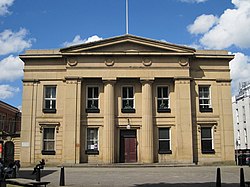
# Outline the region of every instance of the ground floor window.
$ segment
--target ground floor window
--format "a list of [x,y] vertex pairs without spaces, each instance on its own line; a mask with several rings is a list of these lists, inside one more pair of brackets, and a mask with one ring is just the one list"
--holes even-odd
[[172,153],[171,149],[170,136],[170,128],[159,128],[158,133],[158,145],[159,143],[158,152],[160,154],[170,154]]
[[215,151],[214,152],[213,141],[213,134],[212,127],[201,127],[201,143],[202,153],[205,154],[210,153],[214,153]]
[[43,130],[43,147],[42,154],[47,155],[54,155],[55,153],[55,128],[51,128],[50,126],[50,128],[44,127]]
[[89,154],[99,154],[99,148],[98,133],[98,128],[87,128],[87,144],[86,153]]

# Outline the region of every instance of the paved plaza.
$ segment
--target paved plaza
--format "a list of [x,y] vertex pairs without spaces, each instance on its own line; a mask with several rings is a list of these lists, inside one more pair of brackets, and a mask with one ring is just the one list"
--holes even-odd
[[[149,187],[196,187],[200,186],[204,187],[215,186],[217,166],[193,166],[191,167],[65,167],[65,186],[87,186],[93,187],[104,186],[121,186],[140,187],[144,186]],[[240,166],[221,166],[221,174],[222,186],[231,187],[235,187],[239,186],[240,176]],[[49,187],[59,186],[60,175],[61,167],[46,167],[41,173],[42,177],[41,181],[50,181]],[[32,168],[22,168],[20,171],[20,177],[35,179],[35,175],[31,175],[32,171]],[[245,181],[250,181],[250,167],[246,166],[243,166],[244,170]]]

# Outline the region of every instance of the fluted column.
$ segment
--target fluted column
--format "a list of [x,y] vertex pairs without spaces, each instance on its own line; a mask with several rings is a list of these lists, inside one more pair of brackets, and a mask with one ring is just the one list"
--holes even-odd
[[153,125],[152,106],[152,81],[142,81],[142,122],[141,135],[142,139],[141,154],[141,161],[144,163],[153,163]]
[[103,162],[107,164],[112,163],[114,163],[114,133],[115,129],[114,118],[114,87],[115,81],[104,81],[104,118],[103,137]]

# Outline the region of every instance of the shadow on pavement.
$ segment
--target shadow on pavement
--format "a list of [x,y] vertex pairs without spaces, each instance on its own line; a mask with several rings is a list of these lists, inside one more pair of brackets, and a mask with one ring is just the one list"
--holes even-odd
[[[33,168],[32,170],[19,170],[19,175],[18,177],[27,179],[31,179],[35,180],[36,179],[36,175],[34,175],[36,174],[32,175]],[[41,178],[45,176],[49,175],[57,171],[58,170],[41,170]]]
[[[135,184],[134,187],[215,187],[216,185],[216,183],[212,182],[208,183],[170,183],[172,184],[164,183],[153,183],[139,184]],[[236,187],[240,185],[238,184],[233,183],[231,184],[227,183],[226,185],[226,183],[222,183],[221,187]]]

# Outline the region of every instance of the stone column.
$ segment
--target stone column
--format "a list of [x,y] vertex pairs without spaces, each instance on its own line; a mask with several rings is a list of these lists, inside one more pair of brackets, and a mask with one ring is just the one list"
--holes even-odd
[[114,115],[114,99],[115,101],[114,94],[114,87],[115,81],[113,81],[107,80],[109,81],[104,81],[104,118],[103,137],[103,162],[106,164],[114,163],[114,154],[115,156],[114,149],[114,136],[115,132]]
[[221,152],[221,161],[230,164],[234,163],[234,131],[233,127],[232,110],[232,102],[231,97],[232,99],[231,92],[231,80],[229,79],[223,79],[219,80],[220,79],[216,80],[217,84],[218,94],[219,114],[219,119],[218,132],[220,132],[220,140],[221,146],[220,144]]
[[192,130],[192,121],[191,100],[191,95],[190,78],[188,77],[182,77],[178,78],[175,78],[175,83],[176,105],[176,137],[177,141],[176,150],[176,154],[178,162],[183,163],[193,163],[193,152],[192,135],[193,137]]
[[77,77],[68,77],[66,78],[65,89],[65,112],[64,117],[65,117],[63,129],[63,139],[64,143],[63,152],[63,158],[65,163],[79,163],[80,145],[80,103],[81,83],[79,78]]
[[38,109],[37,108],[37,91],[39,82],[35,80],[23,80],[23,95],[22,116],[22,131],[20,140],[21,142],[21,159],[22,165],[27,166],[31,164],[35,163],[35,152],[36,122],[36,113]]
[[143,81],[145,80],[141,81],[142,85],[142,119],[141,138],[142,142],[141,143],[141,162],[144,163],[153,163],[154,159],[153,158],[153,125],[152,106],[152,81]]

